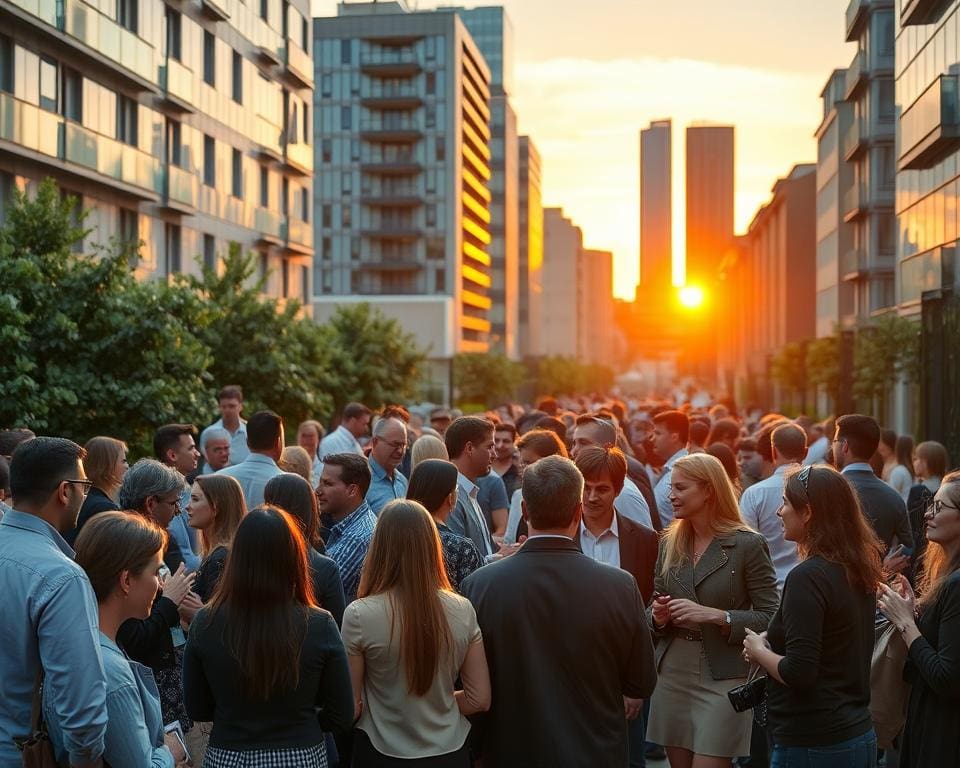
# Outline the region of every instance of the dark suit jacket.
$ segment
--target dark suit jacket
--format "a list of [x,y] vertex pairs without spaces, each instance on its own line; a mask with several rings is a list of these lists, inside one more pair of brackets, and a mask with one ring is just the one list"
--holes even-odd
[[94,486],[90,490],[80,509],[75,529],[67,533],[64,537],[68,544],[74,546],[76,538],[82,528],[93,516],[102,512],[119,510],[118,505],[102,490]]
[[658,556],[659,538],[655,531],[616,513],[619,536],[620,567],[633,575],[639,589],[644,605],[648,604],[653,593],[655,568]]
[[[480,524],[469,500],[464,493],[460,490],[455,508],[451,510],[446,524],[452,531],[473,541],[482,557],[490,549],[495,550],[492,541],[488,539],[486,534]],[[488,543],[483,542],[487,539]]]
[[871,471],[862,470],[843,471],[844,476],[854,488],[859,498],[862,510],[872,524],[874,529],[884,545],[888,551],[895,536],[900,543],[908,547],[913,547],[913,537],[905,503],[900,495]]
[[473,603],[483,635],[492,684],[492,706],[481,725],[480,745],[485,764],[502,768],[555,768],[559,766],[624,767],[627,763],[627,730],[622,697],[647,698],[657,682],[651,641],[637,584],[628,572],[598,563],[580,552],[577,543],[559,536],[529,539],[516,554],[475,571],[462,582],[462,593]]
[[635,458],[631,456],[627,456],[628,468],[628,476],[637,486],[641,494],[649,507],[654,530],[659,531],[663,529],[649,476],[644,465]]

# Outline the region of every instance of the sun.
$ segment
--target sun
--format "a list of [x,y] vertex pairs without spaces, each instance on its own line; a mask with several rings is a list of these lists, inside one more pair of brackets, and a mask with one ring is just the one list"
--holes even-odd
[[680,303],[685,309],[698,309],[703,305],[705,297],[703,289],[695,285],[688,285],[681,288],[678,295]]

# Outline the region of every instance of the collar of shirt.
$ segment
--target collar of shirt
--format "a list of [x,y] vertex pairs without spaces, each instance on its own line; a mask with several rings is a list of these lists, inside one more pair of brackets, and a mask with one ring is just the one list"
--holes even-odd
[[274,467],[278,467],[275,461],[270,457],[263,454],[251,452],[241,463],[249,463],[266,464]]
[[358,521],[367,514],[370,513],[370,509],[364,500],[355,510],[342,520],[331,527],[331,535],[335,534],[338,536],[342,535]]
[[0,524],[5,527],[13,527],[43,536],[51,540],[61,551],[64,555],[72,560],[75,556],[75,552],[63,538],[58,531],[45,521],[35,515],[21,512],[12,508],[4,514]]
[[[241,418],[238,426],[235,432],[231,433],[231,435],[241,434],[246,435],[246,421]],[[222,417],[211,425],[211,428],[218,428],[227,430],[229,433],[229,429],[224,426]]]
[[567,541],[574,541],[569,537],[564,535],[554,534],[536,534],[538,535],[528,536],[524,543],[537,539],[544,539],[548,538],[553,539],[561,539]]
[[668,459],[664,466],[664,470],[671,469],[677,460],[688,455],[688,450],[685,448],[681,448],[672,456]]
[[872,474],[873,470],[869,463],[865,462],[855,462],[844,466],[841,473],[845,473],[853,471],[866,471]]
[[461,473],[458,473],[458,487],[462,489],[465,493],[473,499],[476,500],[476,495],[479,490],[479,486]]
[[596,536],[581,522],[580,532],[580,536],[588,535],[595,540],[599,540],[608,534],[610,534],[619,540],[619,528],[616,514],[614,513],[610,526],[606,529]]
[[772,476],[782,477],[786,472],[786,471],[792,467],[798,466],[798,462],[792,462],[790,463],[781,465],[775,468],[774,472]]

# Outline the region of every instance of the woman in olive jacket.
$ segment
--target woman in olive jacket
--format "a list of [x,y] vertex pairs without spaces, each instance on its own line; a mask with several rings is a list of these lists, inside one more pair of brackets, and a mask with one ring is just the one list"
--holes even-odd
[[652,699],[647,739],[665,746],[672,768],[690,766],[696,755],[699,766],[729,766],[731,757],[750,754],[751,713],[737,713],[728,701],[727,691],[745,682],[749,667],[740,655],[746,630],[764,631],[779,605],[776,577],[765,539],[746,525],[741,518],[733,488],[719,460],[701,452],[679,459],[673,467],[670,497],[676,519],[661,539],[655,578],[655,594],[649,614],[656,642],[655,657],[660,678]]

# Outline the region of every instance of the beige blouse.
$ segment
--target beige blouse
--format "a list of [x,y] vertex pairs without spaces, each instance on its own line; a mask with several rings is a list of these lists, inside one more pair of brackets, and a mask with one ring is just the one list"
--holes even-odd
[[440,592],[451,632],[452,652],[440,665],[431,688],[423,697],[417,697],[409,693],[404,665],[400,657],[400,634],[398,622],[391,642],[390,631],[392,610],[389,597],[382,594],[355,600],[346,607],[342,625],[342,636],[348,656],[364,656],[365,666],[362,715],[356,726],[366,733],[375,749],[382,754],[398,758],[420,758],[440,755],[455,751],[464,745],[471,725],[460,712],[454,697],[454,684],[470,645],[483,641],[474,608],[468,600],[454,593]]

